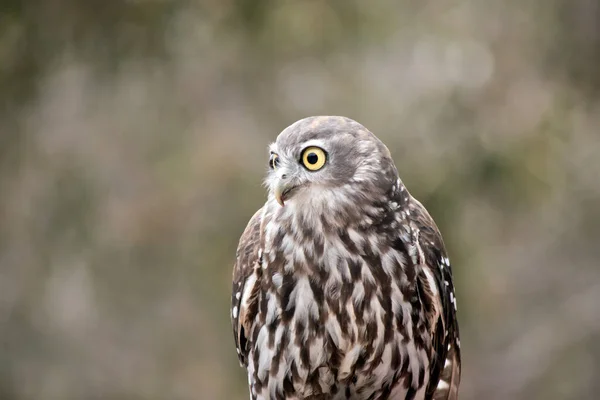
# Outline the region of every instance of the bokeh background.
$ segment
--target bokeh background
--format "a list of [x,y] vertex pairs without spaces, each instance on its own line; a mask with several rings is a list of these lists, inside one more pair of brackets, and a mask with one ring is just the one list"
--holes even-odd
[[462,399],[597,399],[600,388],[600,2],[593,0],[422,1],[188,0],[3,0],[0,9],[0,400],[162,400],[247,399],[246,379],[237,362],[229,321],[230,278],[238,239],[250,217],[266,198],[261,182],[267,163],[266,145],[285,127],[301,117],[318,114],[346,115],[364,124],[389,146],[407,188],[429,208],[444,234],[454,268],[462,336],[463,364]]

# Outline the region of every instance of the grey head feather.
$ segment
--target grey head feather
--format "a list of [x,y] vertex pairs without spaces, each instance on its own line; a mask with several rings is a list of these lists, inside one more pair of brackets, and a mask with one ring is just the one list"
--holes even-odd
[[[280,168],[270,171],[265,182],[271,193],[277,182],[283,178],[292,180],[290,186],[297,188],[294,194],[297,204],[303,202],[315,206],[314,202],[329,196],[329,200],[324,205],[326,210],[329,203],[330,208],[339,209],[340,204],[335,203],[336,198],[345,203],[352,203],[355,207],[377,201],[384,197],[398,180],[397,171],[388,149],[377,137],[362,125],[346,117],[334,116],[315,116],[302,119],[289,126],[280,133],[275,143],[271,144],[270,151],[279,157]],[[317,146],[325,151],[327,155],[326,165],[318,171],[310,171],[304,168],[301,163],[302,152],[309,146]]]

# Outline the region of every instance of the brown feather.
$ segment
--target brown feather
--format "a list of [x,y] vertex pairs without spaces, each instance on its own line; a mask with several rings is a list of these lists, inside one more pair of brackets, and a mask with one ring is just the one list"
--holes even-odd
[[[425,294],[434,297],[430,300],[435,306],[428,314],[430,318],[438,319],[439,323],[430,323],[434,356],[432,357],[431,374],[431,380],[427,392],[430,399],[437,400],[454,400],[458,398],[458,389],[460,381],[460,357],[459,336],[454,297],[454,290],[451,271],[442,237],[433,219],[422,204],[413,198],[410,205],[413,222],[419,232],[418,242],[421,249],[423,259],[419,259],[422,268],[426,270],[435,277],[439,296],[433,296],[428,279],[421,279]],[[419,276],[423,278],[424,272]]]
[[458,400],[458,389],[460,381],[460,364],[455,351],[455,346],[451,345],[450,349],[447,356],[449,363],[444,369],[440,378],[441,385],[439,384],[432,400]]
[[[254,287],[250,288],[247,285],[247,281],[252,275],[260,272],[260,268],[258,268],[259,258],[259,251],[262,238],[261,231],[262,213],[262,209],[259,209],[250,220],[240,239],[236,255],[236,261],[233,270],[233,275],[231,313],[231,318],[235,342],[238,353],[239,362],[245,366],[247,362],[246,358],[247,352],[246,345],[250,322],[257,311],[257,306],[258,286],[255,282],[259,279],[254,280]],[[243,295],[249,291],[249,295],[245,299]]]

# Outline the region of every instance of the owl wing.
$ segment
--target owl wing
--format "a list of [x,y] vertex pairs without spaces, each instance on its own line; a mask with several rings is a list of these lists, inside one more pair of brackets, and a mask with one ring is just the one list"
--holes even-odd
[[424,306],[432,347],[432,354],[430,366],[430,379],[427,389],[427,399],[440,400],[457,400],[461,369],[459,330],[456,315],[456,303],[450,263],[446,252],[442,237],[434,221],[424,207],[415,199],[411,205],[412,222],[418,232],[417,245],[419,249],[419,258],[420,270],[417,283]]
[[251,325],[258,310],[258,296],[262,271],[260,267],[260,260],[262,256],[262,209],[259,209],[250,220],[240,239],[236,254],[236,260],[233,271],[232,295],[231,304],[231,317],[233,330],[239,361],[242,366],[246,366],[248,350],[247,345],[247,339],[251,333]]

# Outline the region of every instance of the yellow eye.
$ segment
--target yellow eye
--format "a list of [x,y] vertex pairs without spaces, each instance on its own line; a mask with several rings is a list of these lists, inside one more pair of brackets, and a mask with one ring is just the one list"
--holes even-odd
[[316,147],[308,147],[303,151],[301,160],[305,168],[311,171],[316,171],[321,169],[325,165],[327,157],[325,151],[320,148]]
[[276,170],[279,165],[279,157],[277,154],[273,153],[272,153],[269,160],[269,165],[271,169]]

